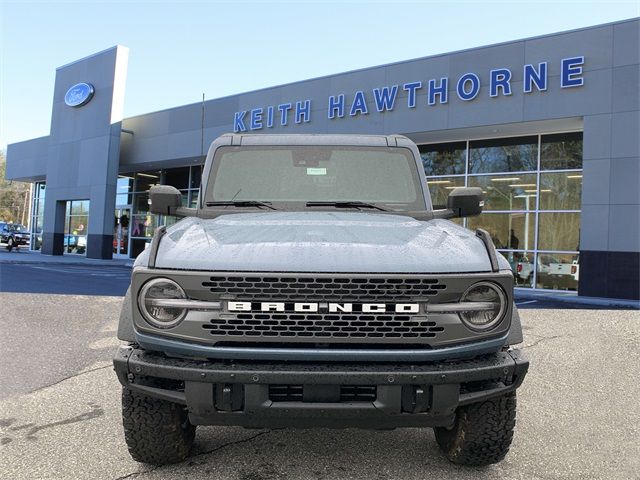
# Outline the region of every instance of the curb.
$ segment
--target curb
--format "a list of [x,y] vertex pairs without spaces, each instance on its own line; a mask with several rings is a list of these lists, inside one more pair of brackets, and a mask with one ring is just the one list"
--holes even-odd
[[127,268],[132,268],[134,263],[132,261],[125,263],[116,262],[114,263],[109,263],[85,261],[48,261],[25,259],[19,259],[0,259],[0,266],[3,264],[22,264],[45,265],[60,265],[83,266],[105,266]]
[[517,290],[515,295],[522,299],[547,300],[575,304],[616,307],[629,309],[640,310],[640,300],[616,299],[612,298],[580,296],[576,294],[560,294],[537,292],[530,292],[521,290]]

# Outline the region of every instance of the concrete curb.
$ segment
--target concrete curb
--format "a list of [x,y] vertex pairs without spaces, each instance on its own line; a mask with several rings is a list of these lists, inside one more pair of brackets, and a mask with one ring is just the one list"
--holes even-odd
[[124,264],[122,263],[104,263],[82,262],[54,262],[48,261],[42,262],[26,260],[27,261],[15,260],[4,260],[0,262],[0,266],[4,264],[21,264],[44,265],[59,265],[82,266],[108,266],[113,267],[128,268],[128,269],[133,267],[133,262]]
[[111,266],[129,268],[133,267],[134,259],[122,260],[107,260],[82,258],[70,258],[62,256],[52,256],[23,252],[16,253],[2,252],[0,255],[0,265],[5,264],[23,264],[46,265],[62,265],[85,266]]
[[516,297],[520,300],[539,300],[554,301],[566,303],[587,305],[600,306],[606,306],[631,309],[640,310],[640,301],[636,300],[606,298],[600,297],[592,297],[580,296],[576,294],[572,294],[551,292],[537,292],[527,291],[523,289],[516,289]]

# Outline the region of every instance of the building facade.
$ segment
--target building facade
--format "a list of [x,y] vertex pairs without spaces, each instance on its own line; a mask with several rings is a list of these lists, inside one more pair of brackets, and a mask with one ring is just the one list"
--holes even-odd
[[57,69],[50,136],[9,145],[7,155],[7,178],[34,183],[31,220],[32,248],[47,254],[80,254],[95,258],[138,255],[149,241],[157,225],[176,221],[148,213],[148,189],[155,184],[171,184],[183,192],[184,205],[196,204],[202,164],[210,141],[225,132],[403,134],[418,143],[434,205],[444,205],[448,191],[458,186],[480,186],[486,194],[484,215],[460,221],[470,228],[483,227],[491,233],[494,243],[511,263],[519,287],[578,291],[579,295],[640,299],[640,111],[639,18],[615,23],[380,66],[284,85],[122,119],[127,60],[127,48],[118,46]]

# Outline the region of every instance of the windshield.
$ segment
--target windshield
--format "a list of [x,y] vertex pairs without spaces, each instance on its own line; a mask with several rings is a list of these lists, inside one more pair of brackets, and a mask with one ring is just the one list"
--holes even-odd
[[425,206],[420,186],[416,163],[410,150],[403,148],[332,146],[265,146],[221,147],[216,153],[204,203],[261,201],[286,208],[287,204],[305,206],[309,202],[360,202],[378,205],[395,211],[423,210]]

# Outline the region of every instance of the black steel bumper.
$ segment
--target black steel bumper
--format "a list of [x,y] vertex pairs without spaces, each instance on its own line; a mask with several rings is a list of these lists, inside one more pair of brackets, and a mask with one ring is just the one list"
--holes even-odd
[[[202,361],[167,357],[163,354],[122,346],[114,359],[115,370],[123,386],[146,395],[186,405],[192,422],[199,425],[235,425],[260,428],[297,427],[332,427],[387,428],[421,426],[447,426],[453,422],[455,409],[459,406],[477,402],[513,391],[520,386],[526,374],[529,363],[518,350],[491,354],[466,360],[411,365],[378,363],[362,364],[257,362]],[[367,401],[357,398],[346,401],[340,391],[354,392],[353,386],[360,386],[368,392]],[[288,391],[289,387],[300,396],[276,396],[275,391]]]

